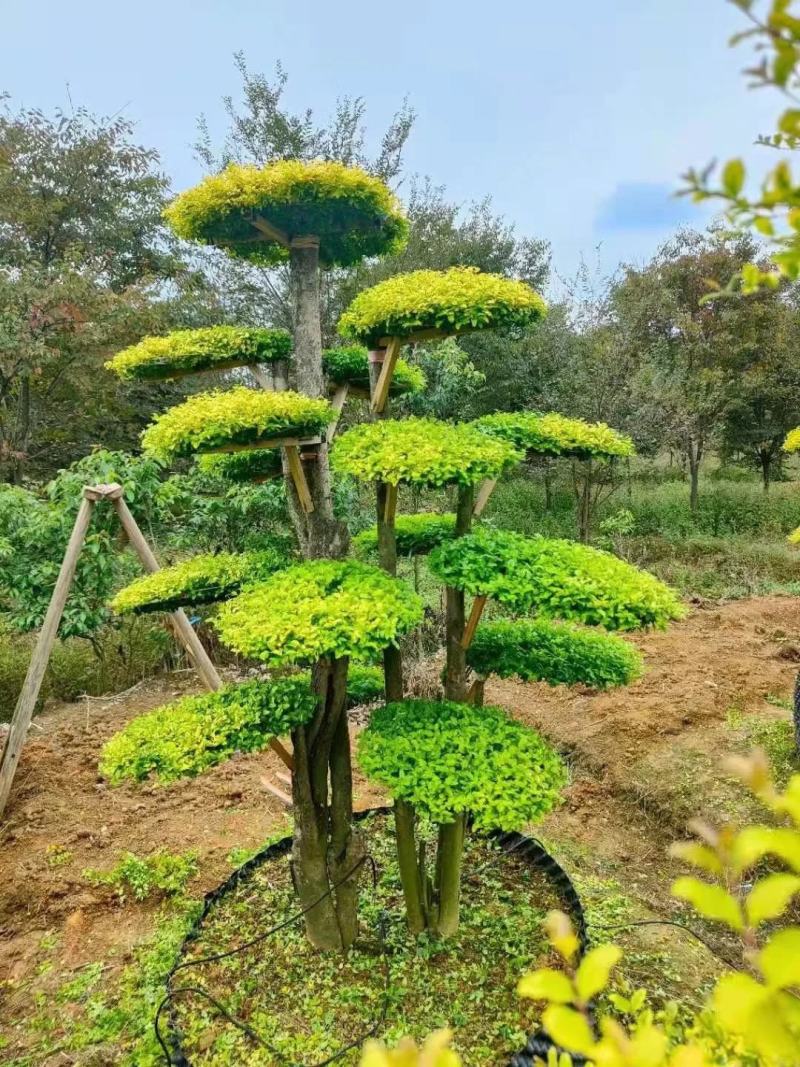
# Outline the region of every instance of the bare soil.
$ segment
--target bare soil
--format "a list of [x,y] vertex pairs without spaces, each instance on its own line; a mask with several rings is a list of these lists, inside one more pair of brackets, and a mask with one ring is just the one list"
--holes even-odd
[[[739,791],[719,769],[720,756],[742,742],[731,716],[788,716],[766,700],[789,697],[800,658],[800,609],[792,598],[764,597],[718,605],[696,605],[687,619],[665,631],[633,638],[646,656],[646,676],[626,690],[606,693],[495,681],[487,686],[487,701],[502,704],[555,740],[571,755],[575,772],[564,806],[539,829],[591,901],[613,893],[625,894],[635,918],[675,915],[668,891],[673,868],[665,850],[691,814],[736,815]],[[254,848],[286,823],[286,809],[261,783],[282,767],[272,752],[237,757],[199,778],[170,785],[109,788],[97,776],[97,759],[103,742],[136,715],[196,688],[192,675],[183,673],[143,684],[122,696],[53,707],[37,718],[23,756],[0,835],[0,1031],[25,1014],[34,990],[47,987],[47,978],[31,982],[42,961],[42,938],[54,934],[58,944],[57,972],[61,978],[90,961],[107,960],[111,974],[129,958],[132,948],[153,930],[156,904],[119,904],[111,891],[90,886],[82,874],[86,867],[111,867],[125,850],[144,855],[162,847],[172,852],[199,851],[199,873],[189,889],[196,897],[222,880],[232,868],[226,857],[234,847]],[[651,953],[666,950],[678,959],[676,988],[694,992],[719,969],[719,961],[678,931],[656,927],[634,931],[627,944]],[[379,798],[361,780],[357,785],[359,807],[375,803]]]

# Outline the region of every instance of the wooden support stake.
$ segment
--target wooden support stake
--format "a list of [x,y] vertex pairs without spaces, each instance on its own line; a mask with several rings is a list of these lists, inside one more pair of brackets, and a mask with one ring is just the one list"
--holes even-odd
[[385,499],[383,520],[385,524],[390,525],[394,523],[398,499],[398,486],[390,483],[386,483]]
[[260,780],[262,786],[288,807],[292,807],[292,798],[280,789],[266,778],[262,777]]
[[270,438],[242,443],[232,443],[202,450],[202,454],[227,454],[245,451],[253,451],[292,446],[320,445],[322,439],[318,436],[306,438],[291,437],[275,438]]
[[306,514],[313,512],[314,505],[296,445],[286,445],[285,450],[289,471],[296,489],[300,504]]
[[477,627],[484,609],[487,598],[486,596],[476,596],[473,601],[472,608],[461,642],[462,648],[466,650],[470,647]]
[[485,679],[482,677],[477,677],[473,682],[466,696],[465,702],[478,707],[482,707],[484,699]]
[[487,478],[481,483],[473,509],[473,516],[476,517],[480,516],[497,484],[497,478]]
[[4,811],[16,770],[28,732],[44,676],[57,633],[63,611],[75,573],[78,560],[91,517],[95,498],[84,493],[45,617],[23,685],[16,704],[0,762],[0,817]]
[[269,392],[275,391],[274,376],[268,373],[261,365],[253,364],[249,368],[260,388]]
[[326,440],[329,445],[335,434],[341,414],[349,392],[349,385],[346,383],[337,388],[331,400],[331,405],[336,415],[335,420],[329,424],[326,433]]
[[282,245],[288,248],[290,245],[290,240],[288,235],[279,229],[275,227],[260,215],[254,215],[250,220],[251,224],[259,233],[264,238]]
[[400,350],[401,343],[399,338],[391,338],[387,346],[380,375],[374,390],[370,406],[373,413],[382,413],[385,407]]

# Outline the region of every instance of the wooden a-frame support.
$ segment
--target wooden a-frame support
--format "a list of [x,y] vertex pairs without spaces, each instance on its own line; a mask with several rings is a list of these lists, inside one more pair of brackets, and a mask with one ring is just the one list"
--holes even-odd
[[[40,631],[25,680],[17,701],[0,761],[0,818],[4,811],[30,725],[63,612],[75,574],[78,561],[95,504],[103,500],[110,501],[131,544],[148,573],[159,570],[158,562],[124,499],[122,485],[113,484],[86,486],[42,627]],[[196,670],[209,690],[217,691],[223,683],[214,665],[183,610],[179,609],[171,613],[171,626],[186,650]],[[290,771],[293,766],[293,758],[276,737],[269,744]]]

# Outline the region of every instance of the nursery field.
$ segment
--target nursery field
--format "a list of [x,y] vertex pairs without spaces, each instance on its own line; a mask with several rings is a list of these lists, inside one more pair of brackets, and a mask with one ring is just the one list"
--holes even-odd
[[[160,1063],[151,1028],[164,978],[192,904],[265,841],[288,832],[287,811],[260,783],[279,764],[272,753],[238,756],[197,779],[164,786],[107,787],[96,775],[101,743],[134,716],[195,685],[185,672],[145,682],[123,696],[52,706],[38,718],[17,783],[16,803],[0,839],[0,965],[3,1062],[18,1065]],[[656,1004],[675,998],[688,1009],[696,1008],[722,965],[713,953],[685,933],[665,925],[623,929],[628,921],[687,917],[668,891],[679,866],[666,852],[699,806],[709,818],[750,817],[740,789],[720,769],[720,754],[764,744],[782,776],[797,769],[786,708],[799,658],[796,601],[784,596],[768,596],[694,607],[688,618],[665,631],[635,638],[645,655],[646,675],[620,694],[494,681],[486,696],[540,729],[569,754],[570,778],[563,805],[536,830],[574,879],[595,925],[608,928],[626,949],[626,980],[652,989]],[[172,861],[158,889],[158,877],[132,868],[116,885],[99,885],[85,872],[117,869],[126,852],[145,858],[161,850]],[[414,1027],[414,998],[421,994],[398,977],[387,1032],[395,1025],[393,1010]],[[422,1029],[449,1021],[450,1004],[439,1002],[435,1009],[418,1004]],[[387,799],[359,779],[356,806],[371,806]],[[196,1028],[225,1029],[205,1008],[197,1010]],[[729,949],[709,927],[709,944],[724,956]],[[513,1032],[519,1033],[525,1015],[515,1017],[511,998]],[[259,947],[255,958],[270,961],[270,952]]]

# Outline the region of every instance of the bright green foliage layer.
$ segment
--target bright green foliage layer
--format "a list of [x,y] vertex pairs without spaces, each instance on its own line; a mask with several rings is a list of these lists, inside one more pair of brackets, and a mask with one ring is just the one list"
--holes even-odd
[[485,623],[479,627],[467,652],[467,664],[480,675],[496,674],[503,678],[517,677],[525,681],[545,681],[552,685],[582,684],[601,689],[628,684],[643,674],[643,660],[638,650],[627,642],[612,635],[584,629],[542,618],[534,620],[501,620]]
[[417,332],[435,330],[447,335],[482,329],[526,325],[539,319],[547,312],[544,300],[525,283],[494,274],[485,274],[472,267],[455,267],[445,271],[422,270],[394,276],[358,294],[339,320],[338,328],[342,336],[371,345],[383,338],[411,336]]
[[197,459],[197,467],[205,473],[222,477],[237,483],[263,480],[279,476],[282,472],[282,462],[280,449],[249,449],[238,452],[200,455]]
[[465,424],[456,425],[431,419],[410,418],[401,421],[383,420],[358,425],[342,434],[332,450],[332,462],[335,469],[363,481],[382,481],[396,485],[402,482],[427,486],[441,486],[447,484],[474,485],[486,478],[495,478],[518,461],[522,456],[509,443],[490,438],[472,426]]
[[[453,513],[438,514],[434,513],[420,513],[416,514],[396,516],[395,527],[397,554],[403,556],[427,554],[444,541],[454,537],[456,517]],[[372,527],[356,535],[353,543],[358,552],[366,553],[377,550],[377,527]]]
[[673,590],[654,577],[606,552],[570,541],[525,536],[511,532],[486,529],[441,545],[430,556],[430,569],[448,585],[461,589],[472,595],[484,595],[497,600],[516,612],[540,612],[545,615],[618,630],[631,630],[647,626],[664,627],[669,620],[682,617],[684,610]]
[[288,331],[232,326],[217,326],[207,328],[179,330],[164,336],[148,336],[136,344],[121,351],[104,365],[123,379],[167,379],[176,375],[228,367],[275,362],[288,358],[292,348],[292,340]]
[[787,435],[783,445],[784,450],[791,452],[800,451],[800,427],[797,427],[789,432]]
[[[354,388],[366,391],[370,390],[368,349],[360,345],[354,345],[324,350],[323,355],[323,370],[329,381],[337,385],[347,384]],[[420,393],[426,388],[427,380],[422,370],[410,364],[405,359],[398,359],[395,368],[390,386],[390,395],[397,396]]]
[[144,451],[163,462],[230,444],[242,444],[284,437],[308,437],[321,433],[333,417],[331,406],[326,399],[313,399],[291,391],[267,392],[242,386],[226,391],[217,390],[193,396],[159,416],[142,434]]
[[221,607],[213,623],[224,643],[240,654],[255,658],[268,665],[312,663],[322,656],[372,658],[422,620],[422,601],[407,584],[372,566],[352,561],[316,560],[292,567],[247,590]]
[[385,692],[384,674],[381,668],[351,664],[348,670],[347,683],[347,703],[348,707],[375,702],[384,698]]
[[438,823],[447,823],[463,812],[473,813],[475,828],[515,830],[544,816],[556,803],[568,776],[562,760],[538,733],[510,719],[502,709],[447,702],[408,700],[377,708],[359,741],[358,760],[365,773],[390,791],[392,796],[410,802]]
[[477,419],[475,425],[489,434],[510,441],[515,447],[527,451],[552,455],[565,455],[586,458],[594,456],[631,456],[635,451],[632,439],[619,433],[603,423],[589,423],[579,419],[568,418],[557,413],[539,414],[532,412],[502,413],[497,412]]
[[236,593],[246,584],[262,581],[285,564],[285,559],[271,550],[239,554],[227,553],[198,555],[137,579],[118,592],[111,603],[112,609],[119,614],[161,611],[172,611],[181,606],[211,603],[224,599]]
[[254,681],[225,687],[214,693],[184,698],[137,717],[103,746],[99,768],[101,774],[113,785],[128,780],[141,781],[152,775],[164,784],[182,777],[192,777],[228,758],[236,751],[252,751],[264,748],[272,737],[286,734],[294,727],[310,720],[317,704],[307,675],[297,675],[269,681]]
[[289,252],[283,245],[269,239],[255,240],[259,235],[249,220],[258,215],[289,237],[313,235],[320,238],[320,259],[327,265],[350,265],[366,257],[398,252],[406,243],[409,227],[398,200],[383,182],[357,167],[348,167],[338,162],[285,160],[261,167],[231,163],[221,173],[206,177],[196,186],[181,193],[166,210],[165,217],[178,237],[225,246],[233,254],[267,266],[286,261]]

